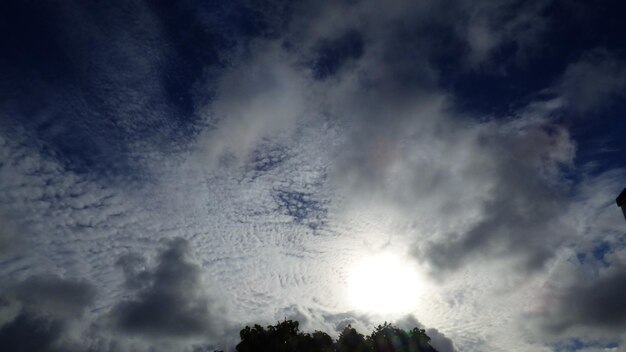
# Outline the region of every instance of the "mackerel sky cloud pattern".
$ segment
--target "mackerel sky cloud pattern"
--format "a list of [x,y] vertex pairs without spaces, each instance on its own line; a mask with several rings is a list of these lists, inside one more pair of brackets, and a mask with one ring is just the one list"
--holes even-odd
[[[506,0],[497,2],[460,0],[438,1],[148,1],[45,1],[3,1],[0,8],[0,288],[0,346],[46,351],[198,351],[233,348],[245,323],[269,324],[286,317],[300,320],[302,330],[322,330],[334,336],[349,323],[363,332],[386,320],[403,327],[423,326],[439,351],[626,351],[626,223],[614,199],[626,185],[626,67],[624,5],[617,1]],[[362,308],[350,301],[351,272],[368,258],[392,256],[416,274],[416,303],[407,311],[387,313]]]

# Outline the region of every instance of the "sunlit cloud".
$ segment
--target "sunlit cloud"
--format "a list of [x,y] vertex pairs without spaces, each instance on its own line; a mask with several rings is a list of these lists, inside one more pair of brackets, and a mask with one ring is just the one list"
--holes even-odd
[[353,2],[313,1],[226,2],[221,4],[133,1],[121,4],[10,3],[0,15],[2,30],[0,134],[0,286],[9,288],[0,294],[0,340],[11,337],[8,331],[37,330],[39,348],[104,351],[232,350],[244,324],[268,324],[287,318],[299,319],[302,328],[336,334],[349,324],[364,332],[385,321],[426,329],[439,351],[523,351],[620,350],[624,344],[623,280],[625,271],[625,220],[613,200],[625,185],[623,99],[624,77],[623,22],[596,6],[548,1],[392,1],[384,3],[369,0]]

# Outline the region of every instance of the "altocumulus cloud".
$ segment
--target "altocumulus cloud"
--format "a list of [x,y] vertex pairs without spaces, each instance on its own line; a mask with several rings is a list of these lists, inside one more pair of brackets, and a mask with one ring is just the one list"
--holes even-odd
[[[623,124],[614,117],[622,116],[625,62],[620,45],[623,21],[605,20],[604,7],[557,1],[380,1],[234,1],[216,5],[189,0],[175,3],[140,1],[109,4],[46,2],[40,9],[23,2],[3,4],[0,65],[2,102],[0,108],[0,281],[2,285],[0,339],[15,350],[184,351],[233,347],[239,325],[297,318],[307,330],[320,329],[333,334],[349,323],[365,332],[384,320],[425,327],[440,351],[620,349],[624,342],[624,222],[612,201],[624,185]],[[355,310],[344,297],[350,269],[367,255],[383,251],[401,254],[421,273],[420,303],[409,316],[381,316]],[[597,31],[578,31],[590,22]]]

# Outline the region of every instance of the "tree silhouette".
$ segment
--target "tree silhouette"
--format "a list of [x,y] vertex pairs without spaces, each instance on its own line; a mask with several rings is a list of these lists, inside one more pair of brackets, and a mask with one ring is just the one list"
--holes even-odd
[[341,352],[367,352],[371,350],[368,345],[364,336],[356,331],[356,330],[349,325],[344,328],[344,329],[340,334],[336,344],[336,351]]
[[285,320],[274,325],[270,325],[265,328],[257,324],[252,327],[247,326],[240,331],[241,342],[235,347],[238,352],[250,352],[254,351],[263,352],[384,352],[437,352],[429,343],[430,339],[423,329],[416,328],[406,331],[387,323],[380,325],[368,336],[362,335],[349,325],[345,327],[336,341],[324,332],[316,331],[311,334],[299,332],[299,322],[291,320]]
[[377,327],[367,339],[368,344],[372,347],[372,351],[377,352],[437,352],[429,343],[430,339],[426,334],[424,329],[415,328],[407,332],[385,322],[384,324]]
[[266,352],[279,352],[302,351],[306,352],[325,351],[334,351],[332,338],[323,332],[317,331],[312,334],[306,334],[299,331],[299,325],[298,321],[286,320],[275,325],[271,325],[264,329],[261,325],[256,325],[252,328],[247,326],[240,331],[241,342],[236,346],[237,352],[250,352],[255,351]]

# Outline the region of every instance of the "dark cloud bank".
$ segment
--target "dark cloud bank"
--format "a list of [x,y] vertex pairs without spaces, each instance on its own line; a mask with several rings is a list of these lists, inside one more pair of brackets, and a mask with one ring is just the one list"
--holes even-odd
[[77,342],[70,339],[66,333],[81,317],[85,310],[94,301],[96,290],[92,285],[83,281],[67,280],[54,276],[42,276],[38,277],[32,277],[16,285],[7,291],[3,292],[2,301],[2,315],[3,324],[0,330],[0,346],[9,351],[78,351],[82,350]]
[[124,337],[145,336],[145,349],[160,339],[181,339],[198,337],[202,340],[215,341],[230,326],[224,311],[215,301],[208,298],[207,293],[210,289],[202,285],[200,268],[191,258],[189,244],[185,239],[178,238],[168,242],[159,254],[153,268],[148,268],[143,257],[132,254],[121,256],[118,261],[125,275],[126,296],[131,296],[117,303],[98,325],[92,327],[102,331],[81,328],[86,311],[92,306],[97,292],[93,283],[51,276],[32,277],[15,285],[2,295],[2,326],[0,330],[0,345],[8,351],[63,351],[104,350],[104,346],[124,348]]
[[156,266],[151,270],[140,267],[145,264],[141,257],[131,255],[122,257],[118,262],[126,277],[126,286],[135,292],[135,298],[130,300],[121,302],[113,308],[112,317],[115,326],[122,332],[157,337],[216,336],[226,325],[224,313],[216,309],[218,304],[210,300],[206,295],[207,289],[202,285],[200,267],[189,259],[190,252],[189,243],[183,239],[179,238],[171,241],[165,249],[158,256]]

